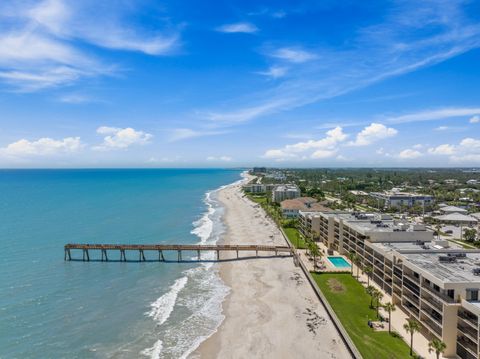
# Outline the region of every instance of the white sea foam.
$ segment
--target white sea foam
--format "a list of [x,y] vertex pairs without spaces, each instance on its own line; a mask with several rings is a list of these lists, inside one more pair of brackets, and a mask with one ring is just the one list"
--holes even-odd
[[[184,288],[188,280],[188,277],[181,277],[175,281],[175,283],[171,286],[169,291],[160,297],[154,302],[151,305],[151,310],[145,314],[153,318],[157,322],[157,326],[161,326],[170,316],[173,311],[174,307],[176,303],[179,292]],[[163,348],[163,344],[162,340],[157,340],[153,346],[142,351],[141,354],[145,355],[153,359],[159,359]]]
[[200,244],[206,244],[208,240],[211,236],[213,229],[213,222],[212,217],[216,211],[212,203],[211,194],[213,192],[207,192],[205,198],[204,202],[205,202],[207,206],[207,210],[205,214],[198,220],[193,223],[194,228],[191,232],[192,234],[197,235],[200,239]]
[[[160,329],[159,335],[162,339],[156,341],[152,347],[145,350],[141,353],[153,359],[166,357],[185,358],[189,355],[205,340],[216,332],[224,318],[222,311],[222,303],[230,290],[222,281],[218,272],[218,267],[211,262],[203,262],[197,267],[191,268],[183,272],[184,277],[177,280],[168,292],[151,304],[151,310],[146,314],[156,320]],[[241,184],[246,181],[245,171],[240,180],[212,191],[205,193],[204,202],[207,208],[203,215],[191,224],[195,227],[190,232],[199,238],[199,244],[216,244],[223,232],[223,224],[221,220],[222,210],[215,196],[218,191],[227,187]],[[168,320],[176,306],[187,308],[189,315],[177,321]],[[210,260],[214,258],[213,253],[204,253],[201,258]]]
[[188,277],[181,277],[175,281],[175,283],[171,286],[169,291],[160,297],[154,302],[151,305],[151,310],[146,314],[154,319],[157,323],[157,325],[161,325],[168,319],[174,308],[177,298],[178,294],[185,286],[188,280]]
[[163,342],[161,340],[157,340],[157,341],[153,346],[153,347],[145,349],[140,353],[142,354],[149,357],[153,359],[157,359],[160,358],[160,355],[162,351],[163,346]]

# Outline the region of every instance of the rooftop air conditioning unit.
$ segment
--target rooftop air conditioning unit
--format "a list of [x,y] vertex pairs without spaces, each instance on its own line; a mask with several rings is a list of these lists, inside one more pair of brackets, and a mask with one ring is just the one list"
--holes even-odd
[[451,263],[456,262],[457,257],[445,256],[439,256],[439,262],[446,263]]

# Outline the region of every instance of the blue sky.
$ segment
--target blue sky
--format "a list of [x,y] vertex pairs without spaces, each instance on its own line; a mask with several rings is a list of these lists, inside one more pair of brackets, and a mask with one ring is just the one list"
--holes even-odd
[[219,2],[126,0],[122,1],[8,0],[0,2],[0,167],[220,167],[262,165],[277,166],[480,166],[480,1],[297,1],[229,1]]

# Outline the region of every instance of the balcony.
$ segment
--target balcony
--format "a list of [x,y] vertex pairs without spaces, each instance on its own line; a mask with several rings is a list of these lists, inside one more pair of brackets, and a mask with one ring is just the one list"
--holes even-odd
[[465,322],[471,326],[476,329],[478,326],[478,319],[476,315],[470,314],[464,310],[462,309],[460,309],[458,313],[459,318],[460,318]]
[[459,344],[458,346],[457,344],[457,350],[456,352],[458,356],[459,357],[463,359],[478,359],[477,356],[468,351]]
[[412,292],[405,287],[403,287],[403,290],[402,295],[407,298],[414,304],[418,306],[419,304],[419,300],[418,296],[417,296]]
[[426,328],[432,333],[436,335],[441,339],[442,335],[442,327],[438,325],[438,324],[423,313],[422,312],[421,324]]
[[478,331],[467,325],[462,325],[459,320],[457,327],[459,334],[462,334],[468,337],[472,342],[477,343],[478,341]]
[[457,344],[467,350],[468,352],[476,357],[478,353],[478,349],[476,344],[465,336],[461,335],[458,337],[457,338]]
[[407,287],[410,291],[414,293],[415,295],[420,296],[420,289],[415,283],[411,282],[408,278],[404,277],[403,280],[403,287]]
[[383,288],[383,278],[381,278],[377,275],[376,274],[373,276],[373,280],[376,284],[382,288]]
[[424,303],[425,303],[434,309],[440,312],[441,314],[443,311],[443,303],[432,296],[425,291],[423,291],[422,294],[422,299]]
[[442,315],[433,309],[432,309],[429,307],[423,307],[422,310],[423,314],[430,318],[432,320],[439,326],[441,327],[442,325]]
[[424,283],[422,286],[422,289],[424,289],[429,293],[434,296],[434,298],[438,299],[438,298],[442,300],[443,302],[448,303],[455,303],[455,301],[454,299],[439,291],[437,291],[428,285]]
[[403,271],[403,276],[406,277],[415,283],[420,284],[420,279],[414,276],[413,273],[415,272],[407,271]]
[[402,300],[402,305],[404,309],[412,315],[417,318],[419,317],[419,309],[413,304],[405,297],[403,295]]
[[395,277],[400,279],[401,281],[403,277],[402,275],[402,271],[398,269],[395,267],[394,266],[393,273]]

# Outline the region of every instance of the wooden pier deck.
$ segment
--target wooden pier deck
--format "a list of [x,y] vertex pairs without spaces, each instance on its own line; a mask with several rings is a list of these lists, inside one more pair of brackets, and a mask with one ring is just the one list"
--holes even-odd
[[101,251],[101,261],[109,261],[108,252],[119,252],[119,261],[127,261],[126,251],[138,251],[138,261],[146,261],[145,252],[152,251],[158,252],[158,261],[165,261],[164,252],[173,251],[177,251],[177,262],[182,261],[182,252],[187,251],[197,251],[197,259],[201,261],[201,252],[216,252],[216,261],[220,261],[220,252],[236,252],[236,257],[239,258],[239,252],[254,252],[257,257],[259,252],[264,252],[275,253],[275,257],[280,253],[291,255],[293,254],[292,248],[285,246],[251,245],[198,245],[152,244],[65,244],[64,249],[65,253],[64,260],[72,260],[72,250],[82,250],[82,261],[90,261],[90,251]]

